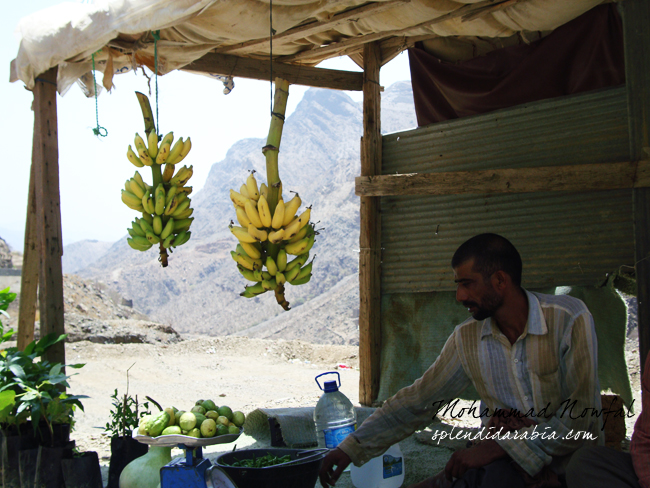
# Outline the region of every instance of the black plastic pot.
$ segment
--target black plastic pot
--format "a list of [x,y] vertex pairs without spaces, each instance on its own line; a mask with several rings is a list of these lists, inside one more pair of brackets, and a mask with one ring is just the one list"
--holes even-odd
[[0,457],[2,468],[2,484],[3,488],[21,488],[19,462],[19,453],[24,450],[35,449],[38,445],[30,426],[26,426],[22,435],[9,435],[6,432],[2,437],[2,442],[0,452]]
[[52,424],[52,433],[46,423],[40,422],[36,435],[39,445],[50,447],[65,447],[70,441],[70,432],[71,428],[70,424]]
[[63,459],[61,463],[65,485],[65,488],[103,488],[101,471],[97,452],[92,451],[88,451],[81,454],[81,456],[75,457],[74,456],[70,459]]
[[19,451],[19,461],[20,483],[21,488],[34,488],[37,461],[38,457],[38,448],[30,449]]
[[36,471],[34,481],[34,488],[65,488],[61,463],[63,459],[72,459],[72,451],[76,442],[71,440],[67,445],[60,447],[53,447],[39,446],[36,464]]
[[107,488],[119,488],[119,478],[122,471],[130,462],[148,452],[148,445],[141,443],[129,436],[111,437],[111,457],[109,467],[109,475]]
[[280,465],[263,468],[234,467],[230,465],[235,461],[262,457],[268,454],[280,457],[290,455],[292,461],[312,455],[309,450],[301,449],[281,449],[256,449],[242,450],[223,454],[216,459],[216,465],[226,472],[238,488],[314,488],[322,462],[326,452],[322,451],[315,457],[300,463],[286,466]]

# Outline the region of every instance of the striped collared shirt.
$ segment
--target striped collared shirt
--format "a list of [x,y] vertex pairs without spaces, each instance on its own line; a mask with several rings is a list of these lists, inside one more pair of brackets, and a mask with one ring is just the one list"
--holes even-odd
[[[585,440],[565,439],[568,433],[589,432],[597,439],[596,444],[605,444],[601,429],[602,419],[592,414],[601,410],[600,388],[597,373],[597,341],[592,316],[582,301],[565,295],[547,295],[526,291],[529,307],[528,319],[524,331],[514,344],[510,343],[491,319],[477,321],[471,318],[455,328],[436,361],[419,379],[390,398],[352,434],[347,437],[339,446],[358,466],[381,454],[390,446],[431,423],[441,402],[450,402],[457,397],[472,383],[481,397],[481,413],[486,406],[491,414],[496,409],[516,409],[538,423],[517,432],[529,431],[528,439],[494,439],[532,477],[555,459],[561,460],[582,445]],[[483,415],[482,421],[485,427],[491,418]],[[559,439],[549,439],[552,434]],[[533,439],[534,431],[539,435]]]

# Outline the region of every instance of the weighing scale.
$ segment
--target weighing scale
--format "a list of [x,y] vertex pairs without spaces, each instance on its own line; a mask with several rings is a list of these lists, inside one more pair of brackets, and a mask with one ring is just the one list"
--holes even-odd
[[217,466],[213,466],[209,459],[203,458],[202,447],[217,444],[234,442],[242,433],[237,434],[227,434],[210,438],[197,438],[181,435],[170,435],[155,437],[144,436],[135,434],[134,438],[140,442],[153,446],[168,447],[177,447],[185,451],[185,457],[174,458],[160,470],[161,481],[160,488],[238,488],[227,474]]

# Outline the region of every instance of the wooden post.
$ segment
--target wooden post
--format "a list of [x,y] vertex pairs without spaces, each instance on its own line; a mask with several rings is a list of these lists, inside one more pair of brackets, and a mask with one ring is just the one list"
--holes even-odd
[[[34,149],[32,163],[34,167],[37,214],[37,229],[40,247],[39,299],[40,305],[40,330],[41,336],[51,333],[64,334],[64,317],[62,271],[61,257],[63,253],[59,187],[58,144],[56,89],[57,69],[53,68],[37,77],[34,89]],[[65,364],[65,350],[63,342],[58,342],[43,355],[46,360]]]
[[[361,405],[371,405],[377,399],[379,390],[381,347],[381,323],[380,319],[381,303],[381,237],[380,202],[379,197],[360,197],[360,245],[359,268],[360,301],[359,320],[359,349],[360,371],[359,398]],[[382,141],[380,127],[380,86],[379,82],[380,62],[380,50],[377,42],[364,45],[363,58],[364,69],[363,98],[363,136],[361,142],[361,176],[381,175],[381,157]]]
[[[623,19],[627,92],[628,98],[628,116],[630,132],[630,158],[634,161],[647,157],[646,151],[650,151],[650,3],[646,0],[629,0],[619,4]],[[638,188],[633,190],[635,255],[637,287],[639,348],[640,352],[642,369],[650,347],[650,188]]]
[[[18,324],[17,348],[23,350],[34,339],[34,329],[40,260],[41,256],[37,230],[37,210],[35,188],[35,166],[32,162],[31,167],[24,244],[24,251],[21,275],[21,283]],[[33,153],[35,148],[36,137],[33,137]]]

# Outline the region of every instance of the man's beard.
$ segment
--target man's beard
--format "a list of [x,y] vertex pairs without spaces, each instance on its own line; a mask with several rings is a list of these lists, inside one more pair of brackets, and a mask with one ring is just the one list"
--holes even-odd
[[495,290],[491,289],[483,298],[481,306],[475,302],[470,301],[462,302],[463,306],[469,309],[475,306],[476,310],[472,315],[475,320],[480,321],[484,320],[493,316],[497,309],[501,306],[503,301],[501,297],[497,294]]

